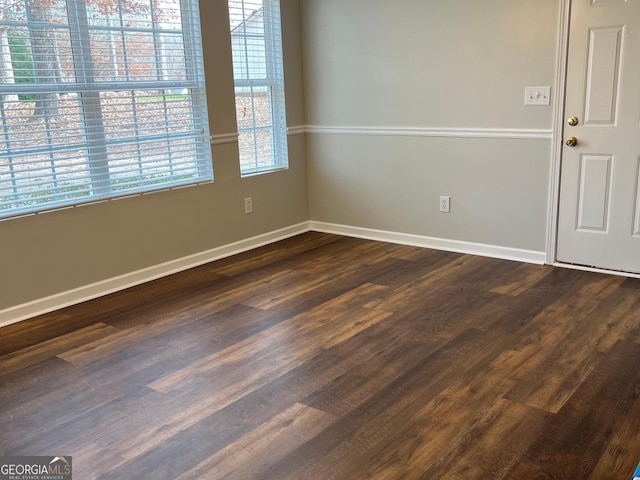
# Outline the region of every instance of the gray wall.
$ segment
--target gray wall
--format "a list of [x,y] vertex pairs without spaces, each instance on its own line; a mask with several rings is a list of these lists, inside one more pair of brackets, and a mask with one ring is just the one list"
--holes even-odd
[[[545,250],[551,142],[547,140],[424,137],[317,133],[289,137],[290,169],[282,172],[240,179],[236,144],[213,146],[215,183],[0,222],[0,310],[16,305],[310,220],[539,251]],[[559,0],[282,0],[288,124],[327,127],[474,128],[545,130],[552,129],[552,107],[523,107],[524,87],[553,84]],[[226,0],[201,1],[210,121],[213,135],[236,131]],[[438,213],[438,195],[452,196],[452,212],[447,215]],[[255,214],[243,215],[243,197],[253,196]]]
[[[497,129],[551,130],[552,126],[552,107],[524,107],[524,86],[552,85],[555,78],[556,41],[559,9],[558,0],[400,0],[301,0],[306,116],[307,125],[338,128],[338,133],[316,133],[307,137],[307,154],[311,219],[319,221],[544,252],[551,153],[551,140],[466,138],[443,138],[344,134],[342,127]],[[438,196],[451,195],[451,214],[438,213]]]
[[[289,137],[290,168],[286,171],[240,179],[237,144],[213,146],[215,183],[208,185],[181,189],[0,222],[0,310],[78,287],[296,224],[308,220],[307,192],[304,135]],[[210,120],[212,135],[236,132],[230,40],[226,4],[227,0],[200,1]],[[304,120],[298,0],[282,0],[288,125],[302,125]],[[253,215],[244,215],[243,198],[247,196],[253,196],[254,210]]]

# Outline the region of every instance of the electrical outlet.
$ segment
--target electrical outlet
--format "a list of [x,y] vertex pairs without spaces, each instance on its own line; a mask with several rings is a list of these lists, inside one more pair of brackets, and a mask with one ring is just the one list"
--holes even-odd
[[244,208],[245,214],[249,214],[253,213],[253,206],[252,197],[248,197],[244,199]]
[[451,212],[450,211],[450,197],[448,196],[440,196],[440,212],[447,213]]

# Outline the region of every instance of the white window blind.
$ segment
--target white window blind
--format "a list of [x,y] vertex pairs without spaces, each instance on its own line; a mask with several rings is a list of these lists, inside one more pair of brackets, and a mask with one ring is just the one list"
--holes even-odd
[[283,69],[281,37],[280,5],[278,0],[229,0],[229,8],[231,32],[237,120],[238,126],[241,174],[247,175],[285,168],[288,166]]
[[0,217],[20,215],[66,206],[209,181],[212,174],[197,0],[0,0]]

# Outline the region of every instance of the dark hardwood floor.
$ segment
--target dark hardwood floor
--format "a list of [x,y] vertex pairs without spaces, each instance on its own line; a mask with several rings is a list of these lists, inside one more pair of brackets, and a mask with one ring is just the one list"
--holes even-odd
[[7,455],[72,455],[75,479],[368,479],[628,479],[640,458],[640,280],[503,261],[315,233],[307,234],[18,324],[0,329],[0,448]]

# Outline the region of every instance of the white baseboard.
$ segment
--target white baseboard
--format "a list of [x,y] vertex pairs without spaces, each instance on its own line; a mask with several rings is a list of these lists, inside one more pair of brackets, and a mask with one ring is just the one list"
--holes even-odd
[[542,252],[476,243],[415,235],[350,226],[311,221],[310,230],[372,240],[382,241],[386,242],[454,252],[536,264],[544,264],[546,259],[546,253]]
[[105,280],[23,304],[0,310],[0,327],[7,326],[31,318],[119,291],[195,267],[253,249],[310,231],[315,231],[366,239],[447,251],[539,264],[544,264],[546,257],[544,252],[533,251],[408,234],[319,222],[310,221],[188,256]]
[[9,325],[66,307],[103,296],[182,271],[253,249],[309,231],[309,222],[303,223],[209,250],[98,282],[20,305],[14,306],[0,311],[0,327]]

